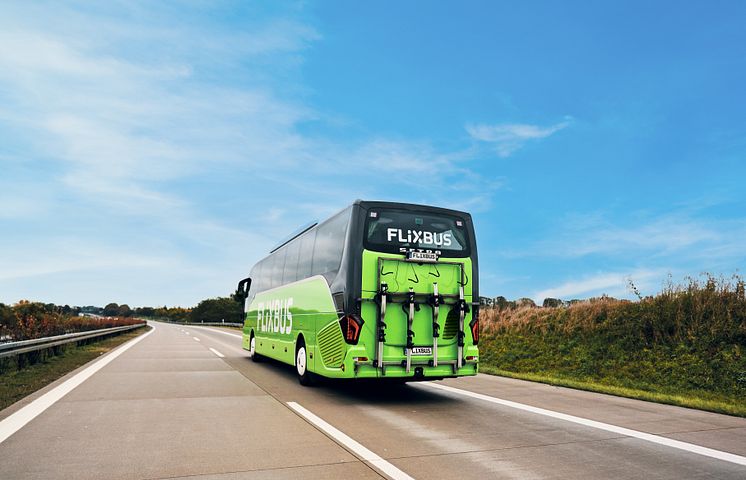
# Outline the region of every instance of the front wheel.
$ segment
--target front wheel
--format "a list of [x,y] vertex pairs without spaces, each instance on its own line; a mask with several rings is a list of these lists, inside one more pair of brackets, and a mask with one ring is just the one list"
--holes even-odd
[[260,356],[256,351],[256,341],[254,336],[252,335],[250,339],[250,344],[249,355],[253,362],[258,362],[262,361]]
[[307,365],[307,354],[305,345],[302,342],[297,349],[296,358],[296,368],[298,376],[299,383],[304,386],[310,386],[314,384],[314,374],[308,370]]

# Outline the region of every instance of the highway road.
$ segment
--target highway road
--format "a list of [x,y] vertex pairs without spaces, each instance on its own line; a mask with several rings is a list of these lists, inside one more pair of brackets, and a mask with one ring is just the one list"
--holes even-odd
[[485,375],[431,383],[395,385],[332,383],[310,388],[299,386],[293,368],[272,362],[254,363],[249,360],[236,331],[155,323],[155,329],[0,413],[0,479],[152,479],[177,478],[226,480],[239,479],[432,478],[455,479],[746,479],[746,419]]

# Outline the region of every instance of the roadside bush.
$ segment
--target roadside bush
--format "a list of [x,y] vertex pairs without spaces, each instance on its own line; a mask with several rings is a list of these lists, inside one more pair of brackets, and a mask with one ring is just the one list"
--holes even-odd
[[746,298],[743,279],[737,276],[727,279],[706,275],[699,279],[687,278],[683,285],[675,285],[669,280],[660,294],[633,302],[603,297],[556,307],[534,308],[527,305],[513,309],[505,308],[482,309],[481,313],[482,335],[482,359],[485,364],[509,372],[542,374],[661,392],[704,391],[740,396],[746,396]]
[[10,307],[0,304],[0,338],[4,341],[17,341],[91,330],[137,324],[143,321],[133,318],[107,317],[81,317],[63,313],[63,307],[57,307],[51,304],[46,304],[23,300]]

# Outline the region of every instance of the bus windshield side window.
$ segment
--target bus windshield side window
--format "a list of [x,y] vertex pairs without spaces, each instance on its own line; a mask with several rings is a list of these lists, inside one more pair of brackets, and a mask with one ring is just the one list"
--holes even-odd
[[252,280],[247,297],[247,304],[250,304],[259,289],[260,285],[261,269],[262,263],[257,263],[251,271],[249,276]]
[[257,266],[256,280],[252,280],[252,289],[254,284],[256,281],[256,293],[266,290],[268,288],[266,279],[267,271],[267,259],[263,259]]

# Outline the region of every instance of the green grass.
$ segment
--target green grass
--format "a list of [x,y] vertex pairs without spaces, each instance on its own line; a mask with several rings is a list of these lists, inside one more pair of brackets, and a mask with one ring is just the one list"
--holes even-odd
[[703,281],[688,278],[688,283],[680,286],[669,283],[660,294],[633,302],[608,298],[600,298],[558,307],[535,308],[525,307],[484,309],[481,313],[480,369],[485,372],[576,388],[742,416],[746,416],[746,285],[740,277],[720,280],[707,275]]
[[93,343],[78,347],[70,346],[61,354],[49,358],[45,361],[28,366],[19,370],[14,369],[0,373],[0,410],[4,409],[12,404],[51,383],[70,372],[106,353],[120,345],[148,331],[152,327],[138,328],[132,332],[128,332]]
[[713,395],[708,392],[693,392],[678,394],[664,393],[599,383],[591,380],[581,380],[546,374],[524,373],[503,370],[487,365],[480,365],[480,372],[483,373],[571,388],[666,404],[709,411],[737,416],[746,417],[746,403],[740,398],[735,398],[725,395]]
[[661,344],[644,346],[626,342],[619,338],[611,338],[603,331],[581,331],[563,332],[558,329],[531,333],[504,328],[501,332],[489,332],[480,343],[480,371],[488,373],[568,387],[746,417],[746,396],[744,392],[744,375],[746,360],[739,345],[721,345],[709,352],[690,345],[669,345]]

